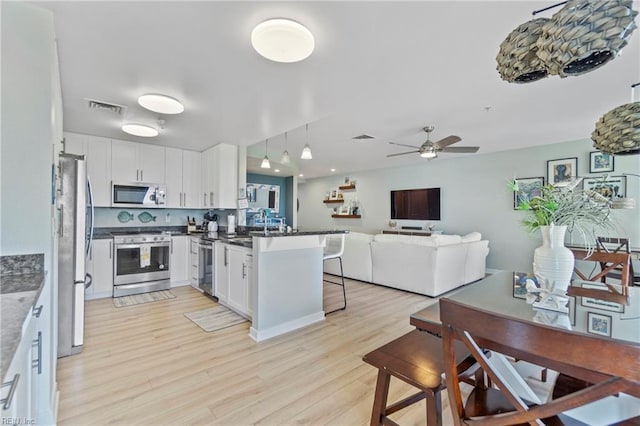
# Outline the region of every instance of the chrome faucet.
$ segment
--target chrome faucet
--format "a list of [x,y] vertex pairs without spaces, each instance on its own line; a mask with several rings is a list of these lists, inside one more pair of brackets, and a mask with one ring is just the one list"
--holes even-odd
[[265,237],[268,233],[267,224],[267,213],[266,209],[260,208],[259,211],[261,220],[264,222],[264,233]]

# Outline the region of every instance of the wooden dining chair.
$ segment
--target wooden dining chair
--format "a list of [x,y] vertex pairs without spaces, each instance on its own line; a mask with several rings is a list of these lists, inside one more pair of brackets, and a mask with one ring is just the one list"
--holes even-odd
[[608,278],[612,272],[619,271],[619,284],[626,287],[630,282],[631,256],[629,253],[596,251],[590,253],[583,251],[573,251],[576,260],[581,260],[595,262],[594,267],[590,268],[590,272],[585,273],[576,266],[573,271],[580,279],[587,281],[599,281],[606,283]]
[[[496,425],[531,424],[576,424],[575,420],[562,413],[620,393],[640,398],[640,370],[637,363],[640,358],[640,345],[573,332],[500,315],[471,307],[445,298],[440,301],[444,361],[448,395],[455,425],[469,424]],[[520,397],[509,382],[499,371],[493,368],[485,353],[487,349],[536,363],[595,384],[571,394],[537,405]],[[456,341],[461,341],[490,378],[494,386],[486,388],[477,387],[472,390],[467,399],[463,401],[455,361]]]
[[[611,237],[606,237],[598,236],[596,239],[596,250],[599,251],[609,253],[622,253],[631,254],[629,239],[625,238]],[[629,267],[629,285],[640,285],[640,275],[635,275],[633,267],[633,262],[630,262]],[[622,272],[618,267],[608,273],[606,277],[617,279],[621,279]],[[605,282],[606,278],[604,276],[601,282]]]

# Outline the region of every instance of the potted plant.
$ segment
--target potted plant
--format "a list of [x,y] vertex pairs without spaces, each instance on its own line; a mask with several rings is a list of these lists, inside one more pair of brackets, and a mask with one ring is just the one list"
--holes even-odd
[[[543,241],[543,245],[535,250],[533,268],[541,286],[545,287],[554,292],[564,292],[570,283],[575,260],[572,252],[564,246],[564,239],[566,231],[578,233],[589,251],[593,250],[596,230],[613,230],[614,226],[610,214],[611,205],[609,199],[594,191],[577,188],[583,178],[579,178],[566,184],[558,185],[547,185],[542,187],[539,194],[521,202],[517,209],[527,212],[522,222],[530,232],[536,232],[540,229]],[[510,190],[519,191],[517,180],[509,181]]]

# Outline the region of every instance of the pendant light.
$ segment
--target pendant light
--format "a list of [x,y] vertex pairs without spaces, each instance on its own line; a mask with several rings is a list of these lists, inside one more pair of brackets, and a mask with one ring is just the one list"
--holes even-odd
[[635,18],[638,12],[632,9],[633,0],[569,0],[560,11],[553,15],[550,21],[543,26],[542,33],[536,42],[537,50],[536,54],[544,62],[549,74],[558,75],[562,77],[580,75],[594,70],[614,59],[628,42],[631,34],[636,27]]
[[548,73],[542,61],[536,54],[538,49],[536,43],[539,37],[542,33],[542,28],[550,20],[546,18],[537,18],[522,24],[509,34],[507,38],[501,43],[499,52],[496,58],[498,64],[497,69],[502,79],[511,83],[526,83],[535,81],[547,77]]
[[281,163],[285,165],[290,164],[290,157],[287,148],[287,132],[285,132],[285,149],[282,155],[281,162]]
[[266,139],[265,142],[265,155],[263,159],[261,164],[261,168],[265,169],[269,169],[271,168],[267,153],[268,149],[268,139]]
[[308,141],[308,124],[306,124],[306,143],[302,151],[301,155],[301,159],[309,160],[312,159],[312,154]]
[[604,114],[596,123],[595,128],[591,136],[595,148],[602,152],[617,155],[627,155],[640,154],[640,102],[634,100],[634,90],[640,83],[636,83],[631,86],[631,102],[617,107]]

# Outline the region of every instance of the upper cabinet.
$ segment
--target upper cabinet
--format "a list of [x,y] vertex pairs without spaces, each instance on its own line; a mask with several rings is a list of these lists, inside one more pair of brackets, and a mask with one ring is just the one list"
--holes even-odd
[[98,207],[109,207],[111,203],[111,140],[106,138],[80,134],[65,132],[65,152],[80,155],[84,155],[87,163],[87,173],[91,183],[92,188],[94,205]]
[[166,206],[170,208],[197,208],[201,207],[201,201],[200,197],[201,191],[201,153],[173,148],[166,148],[165,165],[165,180],[167,191]]
[[233,145],[223,144],[219,144],[202,153],[202,174],[203,178],[202,199],[205,208],[210,208],[233,209],[237,208],[238,190],[238,147]]
[[156,146],[125,141],[116,140],[112,140],[112,180],[115,182],[134,182],[165,183],[165,148]]

